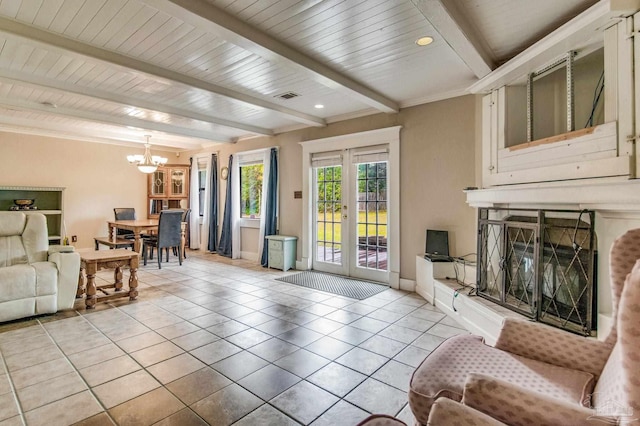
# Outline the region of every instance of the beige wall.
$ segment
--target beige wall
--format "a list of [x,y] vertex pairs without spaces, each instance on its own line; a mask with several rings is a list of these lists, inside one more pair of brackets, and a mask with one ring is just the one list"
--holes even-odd
[[[40,186],[65,187],[64,198],[64,212],[68,237],[78,235],[78,242],[73,244],[78,248],[93,247],[93,236],[107,235],[106,220],[113,219],[113,207],[134,207],[139,218],[146,218],[147,175],[143,174],[127,162],[126,154],[143,154],[143,148],[101,144],[11,133],[0,133],[0,186]],[[152,147],[152,154],[166,156],[171,163],[188,163],[188,156],[176,157],[174,152],[163,152]]]
[[[274,137],[261,137],[219,147],[219,167],[227,165],[229,155],[238,152],[274,146],[280,146],[280,234],[302,236],[302,200],[294,198],[294,191],[302,191],[302,151],[299,142],[399,125],[403,126],[401,133],[401,278],[415,280],[415,255],[424,251],[425,233],[426,228],[449,230],[452,255],[463,255],[475,251],[476,221],[475,210],[466,205],[463,188],[476,185],[476,139],[478,131],[476,120],[478,105],[474,96],[466,96],[404,109],[397,114],[379,114],[330,124],[325,128],[310,128],[281,134]],[[257,242],[246,240],[257,232],[243,231],[242,251],[256,250]],[[221,186],[220,217],[223,213],[226,185],[223,180]],[[299,243],[297,259],[301,259],[301,249]]]
[[[476,177],[477,102],[475,97],[467,96],[403,109],[399,114],[380,114],[331,124],[325,128],[311,128],[281,134],[274,137],[260,137],[218,147],[220,168],[227,164],[229,155],[236,152],[274,146],[280,146],[280,188],[281,206],[280,233],[301,237],[302,231],[302,201],[294,198],[294,191],[302,190],[301,148],[298,142],[398,125],[402,126],[401,141],[401,278],[415,280],[415,255],[424,251],[425,229],[449,229],[452,255],[461,255],[475,251],[475,210],[466,205],[462,188],[475,185]],[[113,216],[113,207],[135,207],[140,218],[146,217],[146,176],[125,161],[128,153],[141,153],[143,149],[0,132],[0,185],[25,186],[65,186],[65,218],[68,236],[78,235],[77,247],[92,247],[94,236],[107,234],[105,221]],[[154,154],[168,157],[170,163],[184,164],[189,162],[189,152],[177,158],[174,152],[163,152],[152,148]],[[256,251],[255,230],[245,230],[242,251]],[[220,218],[223,212],[226,184],[221,182]],[[298,260],[302,251],[298,248]]]

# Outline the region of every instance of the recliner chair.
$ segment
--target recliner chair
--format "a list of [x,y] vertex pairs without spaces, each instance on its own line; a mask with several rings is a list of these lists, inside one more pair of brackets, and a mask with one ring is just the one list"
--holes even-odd
[[46,217],[40,213],[0,212],[0,322],[36,315],[56,312],[63,309],[71,309],[74,305],[80,267],[80,255],[74,252],[72,246],[49,246]]
[[[640,367],[640,260],[640,229],[629,231],[615,241],[610,253],[610,270],[614,325],[604,341],[581,337],[543,324],[513,319],[506,319],[494,348],[487,346],[479,336],[457,336],[447,340],[432,352],[415,371],[410,383],[409,402],[418,424],[453,424],[451,415],[454,411],[467,420],[467,424],[473,424],[473,412],[477,413],[477,424],[486,424],[486,416],[504,424],[558,425],[601,424],[613,421],[619,424],[630,424],[640,418],[640,381],[636,378]],[[447,402],[431,414],[432,407],[439,397],[461,402],[457,406]]]

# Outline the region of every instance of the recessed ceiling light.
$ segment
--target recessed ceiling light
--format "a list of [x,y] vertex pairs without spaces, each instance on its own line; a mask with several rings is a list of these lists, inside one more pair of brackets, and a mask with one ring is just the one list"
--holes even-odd
[[414,42],[419,46],[426,46],[432,43],[433,42],[433,38],[430,36],[426,36],[418,39]]
[[321,104],[317,104],[313,106],[317,109],[323,109],[324,107],[325,106]]

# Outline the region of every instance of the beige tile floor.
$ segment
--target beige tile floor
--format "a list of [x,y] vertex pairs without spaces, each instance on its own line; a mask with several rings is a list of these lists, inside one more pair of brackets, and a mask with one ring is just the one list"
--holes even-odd
[[[372,412],[397,416],[412,425],[413,419],[406,400],[410,374],[429,352],[445,338],[467,332],[415,294],[390,289],[361,301],[274,281],[284,273],[246,261],[233,261],[216,255],[191,252],[181,267],[174,258],[159,271],[154,263],[140,269],[140,295],[137,301],[120,300],[98,304],[96,310],[86,311],[79,300],[75,310],[0,325],[0,426],[19,425],[231,425],[354,425]],[[102,271],[97,278],[108,282],[113,272]]]

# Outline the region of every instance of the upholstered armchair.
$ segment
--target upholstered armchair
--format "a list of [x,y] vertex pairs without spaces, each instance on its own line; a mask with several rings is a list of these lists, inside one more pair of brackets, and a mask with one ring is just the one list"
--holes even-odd
[[386,415],[379,414],[375,414],[368,417],[361,422],[356,425],[359,426],[408,426],[400,420],[390,416]]
[[76,292],[80,266],[80,256],[69,246],[49,246],[46,218],[41,213],[0,212],[0,322],[36,315],[55,312],[59,310],[73,308]]
[[[513,319],[506,319],[494,348],[486,345],[481,337],[466,335],[448,339],[432,352],[415,371],[410,383],[409,403],[418,424],[442,425],[457,424],[559,425],[640,424],[640,343],[640,260],[640,229],[629,231],[615,241],[610,254],[611,284],[614,325],[604,341],[585,338],[541,324]],[[455,423],[455,418],[466,419],[464,423]]]

